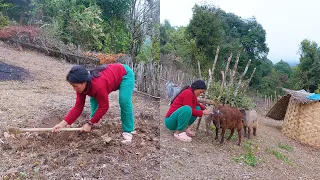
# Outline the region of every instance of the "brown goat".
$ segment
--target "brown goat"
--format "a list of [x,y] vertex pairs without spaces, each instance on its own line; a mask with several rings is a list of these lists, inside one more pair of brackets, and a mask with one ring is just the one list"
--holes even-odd
[[229,129],[232,131],[231,132],[227,140],[230,140],[234,133],[235,128],[236,129],[238,133],[238,145],[242,144],[241,143],[241,133],[243,125],[242,122],[242,116],[241,112],[237,108],[225,105],[224,106],[220,106],[214,109],[210,116],[207,118],[211,118],[213,123],[216,127],[216,135],[215,140],[218,139],[218,131],[220,127],[222,130],[221,135],[221,139],[220,144],[224,144],[224,139],[225,129]]

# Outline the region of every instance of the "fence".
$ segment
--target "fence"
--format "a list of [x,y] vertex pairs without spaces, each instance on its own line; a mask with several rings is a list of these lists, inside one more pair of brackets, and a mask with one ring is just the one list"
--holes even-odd
[[[117,62],[121,63],[126,64],[132,68],[135,74],[136,83],[135,85],[138,91],[148,94],[155,97],[155,98],[159,99],[160,95],[159,85],[160,79],[160,67],[158,63],[150,62],[141,62],[137,64],[133,67],[132,59],[128,56],[122,56]],[[83,65],[87,68],[91,68],[95,67],[100,64],[99,59],[78,54],[69,53],[58,51],[60,50],[55,50],[26,42],[23,42],[15,40],[0,39],[5,41],[11,44],[18,45],[24,48],[34,50],[46,54],[46,55],[64,59],[68,62],[74,64],[79,64]]]

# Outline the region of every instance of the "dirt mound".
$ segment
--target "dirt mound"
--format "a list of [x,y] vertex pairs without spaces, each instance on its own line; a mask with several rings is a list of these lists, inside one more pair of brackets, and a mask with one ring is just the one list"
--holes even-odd
[[0,61],[0,81],[10,81],[14,80],[21,81],[25,80],[30,76],[29,72],[25,69],[21,67],[16,66],[4,63],[3,61]]

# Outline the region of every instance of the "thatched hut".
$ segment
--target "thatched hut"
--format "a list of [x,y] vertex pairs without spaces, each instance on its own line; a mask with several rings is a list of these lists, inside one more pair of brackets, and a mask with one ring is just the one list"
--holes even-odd
[[306,97],[313,94],[309,93],[304,90],[296,91],[291,90],[287,89],[283,89],[286,93],[271,109],[266,116],[272,118],[276,120],[284,120],[282,127],[282,132],[287,136],[291,138],[314,147],[320,147],[320,104],[319,100],[311,100]]

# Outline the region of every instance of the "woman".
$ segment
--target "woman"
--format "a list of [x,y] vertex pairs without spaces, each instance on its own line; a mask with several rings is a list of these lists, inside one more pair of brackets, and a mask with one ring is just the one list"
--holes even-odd
[[202,117],[203,114],[208,115],[210,114],[210,110],[206,109],[206,107],[200,104],[197,100],[197,98],[200,94],[205,92],[207,88],[205,82],[201,80],[197,80],[191,84],[191,87],[189,86],[184,87],[176,97],[171,101],[171,105],[165,117],[164,122],[165,126],[170,130],[175,130],[174,137],[182,141],[187,142],[193,141],[191,137],[195,136],[194,132],[190,130],[189,126],[194,122],[197,117]]
[[108,110],[109,106],[108,94],[119,89],[119,102],[121,110],[121,117],[123,133],[124,143],[132,141],[132,132],[134,128],[134,120],[132,102],[132,96],[134,88],[134,72],[126,65],[120,64],[116,64],[102,65],[88,72],[83,66],[78,65],[73,67],[69,72],[66,79],[76,92],[76,102],[74,106],[63,120],[58,124],[53,127],[53,132],[58,132],[60,128],[70,125],[79,117],[83,110],[85,103],[86,95],[90,96],[91,119],[87,121],[82,127],[83,131],[90,132],[91,126],[99,121]]

